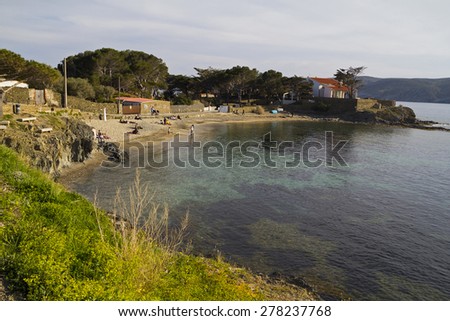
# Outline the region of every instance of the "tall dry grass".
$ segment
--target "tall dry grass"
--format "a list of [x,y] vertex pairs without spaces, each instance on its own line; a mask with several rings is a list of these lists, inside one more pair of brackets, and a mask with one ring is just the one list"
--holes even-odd
[[127,192],[123,193],[120,187],[117,189],[114,202],[113,216],[116,222],[122,240],[126,242],[131,248],[138,246],[143,242],[150,245],[164,248],[167,252],[175,252],[182,250],[183,241],[187,231],[189,218],[188,212],[183,218],[179,225],[170,224],[169,215],[169,209],[167,204],[161,206],[153,201],[154,196],[147,184],[142,184],[140,176],[140,172],[136,171],[135,179]]
[[117,189],[114,201],[113,216],[116,226],[116,253],[126,262],[131,262],[139,271],[136,277],[143,286],[150,286],[159,279],[160,275],[166,270],[172,259],[178,252],[184,250],[186,232],[188,227],[188,212],[177,226],[169,221],[169,209],[167,205],[161,206],[154,202],[154,196],[147,184],[142,183],[138,169],[133,183],[126,192],[119,188]]

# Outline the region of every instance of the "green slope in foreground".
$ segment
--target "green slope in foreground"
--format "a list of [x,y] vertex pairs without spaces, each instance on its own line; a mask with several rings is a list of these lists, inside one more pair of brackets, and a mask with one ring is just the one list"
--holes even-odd
[[39,171],[29,167],[11,150],[0,144],[0,273],[8,282],[9,290],[20,293],[25,300],[228,300],[310,300],[316,298],[305,290],[283,282],[273,282],[265,278],[255,275],[244,269],[235,267],[218,258],[210,259],[181,253],[151,237],[143,230],[130,227],[119,228],[117,223],[78,194],[69,192],[62,186],[55,183]]

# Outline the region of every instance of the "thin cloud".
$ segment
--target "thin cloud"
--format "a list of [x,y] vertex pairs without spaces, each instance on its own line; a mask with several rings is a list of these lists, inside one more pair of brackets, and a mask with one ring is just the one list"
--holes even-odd
[[17,0],[2,4],[2,12],[9,12],[0,21],[2,47],[16,52],[26,57],[55,66],[63,57],[85,51],[106,47],[122,50],[126,49],[141,50],[155,55],[165,60],[171,73],[192,74],[194,67],[208,67],[227,68],[236,65],[244,65],[261,70],[273,69],[281,71],[287,75],[305,75],[330,76],[339,68],[363,65],[368,67],[367,74],[388,77],[441,77],[450,76],[450,66],[446,62],[450,48],[450,24],[446,16],[450,10],[450,2],[438,0],[427,3],[422,1],[378,0],[359,1],[353,0],[340,0],[305,1],[291,0],[267,1],[158,0],[154,1],[82,0],[71,2],[51,0]]

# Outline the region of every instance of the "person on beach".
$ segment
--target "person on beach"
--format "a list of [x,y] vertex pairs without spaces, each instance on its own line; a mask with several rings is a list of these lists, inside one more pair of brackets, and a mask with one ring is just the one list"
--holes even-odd
[[136,122],[134,130],[133,129],[132,134],[138,134],[139,132],[138,128],[138,124]]
[[189,135],[192,136],[194,135],[194,125],[192,124],[190,128],[190,130]]
[[104,138],[105,138],[103,133],[99,130],[98,133],[98,137],[97,135],[98,140],[98,144],[103,144],[104,142]]

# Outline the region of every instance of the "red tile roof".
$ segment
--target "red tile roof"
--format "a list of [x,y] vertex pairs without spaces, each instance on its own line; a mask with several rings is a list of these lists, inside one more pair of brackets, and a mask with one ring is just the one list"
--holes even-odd
[[333,90],[342,91],[346,91],[350,90],[345,86],[340,83],[340,82],[333,78],[325,78],[311,77],[311,79],[312,79],[319,83],[323,85],[325,85],[333,89]]

